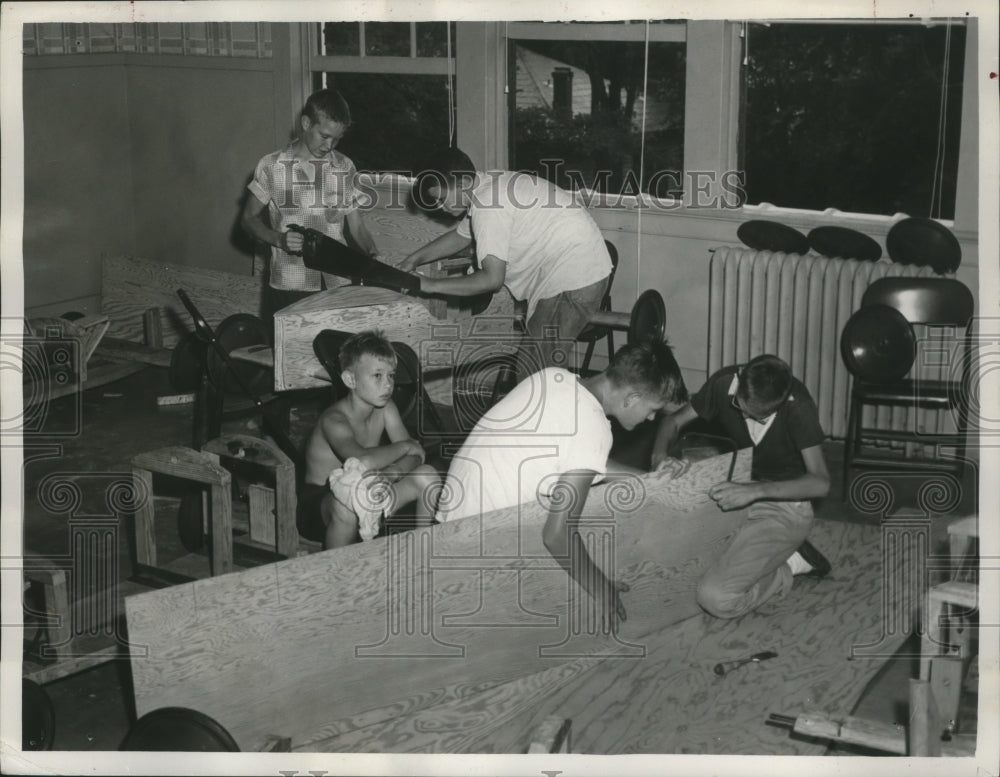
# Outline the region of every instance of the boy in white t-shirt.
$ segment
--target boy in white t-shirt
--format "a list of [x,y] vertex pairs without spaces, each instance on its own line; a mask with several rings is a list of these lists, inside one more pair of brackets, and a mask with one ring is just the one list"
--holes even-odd
[[577,202],[572,194],[543,179],[524,172],[476,172],[469,157],[457,148],[450,148],[430,161],[414,180],[414,198],[421,207],[440,210],[454,216],[466,216],[460,224],[407,257],[399,267],[411,271],[424,264],[456,254],[475,240],[478,269],[468,275],[452,278],[421,278],[422,293],[469,297],[507,287],[514,299],[527,301],[526,335],[538,345],[523,344],[517,358],[519,380],[546,366],[557,366],[555,338],[573,342],[600,306],[608,287],[612,263],[602,235],[586,208]]
[[[618,351],[607,371],[582,379],[562,368],[547,368],[522,381],[478,422],[451,463],[436,517],[439,522],[486,514],[490,511],[532,502],[540,497],[548,501],[550,511],[543,530],[543,542],[551,554],[591,596],[605,604],[604,619],[609,628],[627,616],[618,593],[629,589],[625,584],[608,580],[583,547],[577,524],[591,485],[608,473],[612,434],[610,418],[616,419],[627,431],[654,418],[661,409],[672,413],[686,404],[687,394],[677,362],[665,342],[627,345]],[[625,468],[615,464],[614,469],[622,473]],[[582,563],[570,563],[575,555]]]

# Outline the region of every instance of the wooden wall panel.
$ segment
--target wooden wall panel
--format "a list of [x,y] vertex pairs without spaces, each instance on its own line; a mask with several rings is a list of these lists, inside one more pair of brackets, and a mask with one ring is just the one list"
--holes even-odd
[[[386,717],[401,700],[433,698],[433,691],[458,682],[494,685],[587,655],[637,656],[645,652],[644,635],[698,612],[692,593],[698,575],[742,520],[745,512],[722,513],[703,495],[710,485],[725,479],[731,457],[722,455],[696,464],[676,482],[654,474],[644,476],[633,500],[617,486],[593,488],[586,507],[586,527],[597,539],[593,557],[632,589],[624,596],[629,615],[616,638],[593,627],[594,607],[544,549],[540,536],[545,514],[539,504],[510,509],[223,576],[127,598],[126,602],[130,639],[148,647],[148,655],[132,662],[137,715],[165,706],[188,706],[217,718],[244,746],[268,734],[291,735],[296,742],[333,721],[380,709]],[[750,454],[741,451],[735,478],[748,478]]]

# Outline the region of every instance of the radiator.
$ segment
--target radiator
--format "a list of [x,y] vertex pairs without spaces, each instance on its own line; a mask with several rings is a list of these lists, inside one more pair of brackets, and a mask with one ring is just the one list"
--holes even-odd
[[[708,373],[712,373],[724,366],[743,363],[762,353],[775,354],[790,364],[793,374],[803,382],[817,403],[821,425],[828,436],[842,439],[846,435],[852,377],[843,362],[839,347],[840,334],[850,315],[860,307],[861,298],[870,283],[884,276],[934,276],[930,268],[883,262],[870,262],[722,247],[715,250],[710,266]],[[943,432],[950,423],[944,412],[885,408],[875,411],[869,408],[863,425],[886,428],[916,428],[929,433]],[[946,360],[937,359],[939,364],[919,367],[921,378],[948,378]],[[920,359],[927,332],[918,326],[918,366],[934,359]]]

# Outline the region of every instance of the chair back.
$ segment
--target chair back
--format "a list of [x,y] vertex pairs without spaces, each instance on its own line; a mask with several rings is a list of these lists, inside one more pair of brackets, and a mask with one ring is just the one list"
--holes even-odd
[[873,305],[886,305],[897,310],[911,323],[939,326],[949,325],[967,327],[974,313],[974,301],[971,291],[959,280],[943,278],[919,278],[885,277],[872,283],[862,297],[862,307]]
[[611,272],[609,276],[607,288],[606,292],[602,301],[601,310],[606,311],[611,311],[611,291],[620,259],[616,247],[610,241],[604,240],[612,266]]
[[341,370],[339,363],[339,352],[344,343],[351,337],[352,333],[329,329],[325,329],[316,335],[313,341],[313,348],[315,355],[329,375],[331,380],[334,397],[338,399],[347,393],[347,388],[343,383],[340,376]]

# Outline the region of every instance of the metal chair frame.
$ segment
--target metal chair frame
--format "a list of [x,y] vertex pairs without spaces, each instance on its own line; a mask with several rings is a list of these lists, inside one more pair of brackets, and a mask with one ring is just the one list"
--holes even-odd
[[[911,373],[911,377],[889,383],[875,383],[855,378],[851,393],[850,410],[844,452],[842,495],[846,499],[852,469],[858,467],[883,467],[891,469],[933,469],[960,470],[964,459],[968,426],[968,410],[964,401],[969,375],[970,342],[974,304],[972,294],[966,286],[955,279],[890,277],[873,282],[862,297],[861,306],[886,305],[900,311],[910,324],[921,324],[930,327],[952,327],[962,331],[961,366],[962,373],[959,380],[922,380]],[[956,409],[956,434],[933,434],[904,430],[888,430],[862,427],[863,408],[867,406],[899,406],[927,409]],[[931,444],[955,444],[955,459],[877,458],[860,456],[862,439]]]

